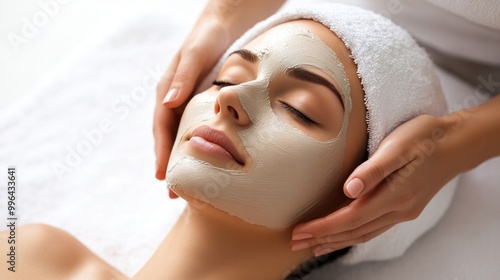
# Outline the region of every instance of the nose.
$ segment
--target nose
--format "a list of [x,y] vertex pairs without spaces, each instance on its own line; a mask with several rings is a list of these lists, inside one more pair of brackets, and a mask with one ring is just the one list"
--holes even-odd
[[233,122],[238,125],[245,126],[251,123],[251,121],[247,113],[244,109],[240,102],[238,95],[235,91],[229,88],[224,88],[219,91],[214,106],[214,110],[215,114],[219,116],[223,119],[226,119]]

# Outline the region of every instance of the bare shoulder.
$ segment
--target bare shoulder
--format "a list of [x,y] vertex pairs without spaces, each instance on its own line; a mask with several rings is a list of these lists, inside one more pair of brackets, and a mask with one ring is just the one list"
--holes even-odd
[[[117,279],[121,280],[127,278],[110,266],[92,252],[73,236],[67,232],[50,225],[42,224],[32,224],[19,227],[16,232],[15,251],[16,257],[15,272],[9,271],[7,267],[2,267],[0,274],[0,278],[5,279],[19,280],[24,279]],[[9,235],[8,231],[0,232],[0,240],[8,239]],[[2,253],[9,248],[3,247],[2,245]]]

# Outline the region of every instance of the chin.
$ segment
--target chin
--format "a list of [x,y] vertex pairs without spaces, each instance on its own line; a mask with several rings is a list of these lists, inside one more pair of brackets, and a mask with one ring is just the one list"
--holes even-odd
[[174,192],[174,193],[187,202],[189,207],[191,208],[195,208],[199,210],[206,208],[208,206],[213,207],[208,203],[197,198],[191,194],[189,194],[181,188],[176,186],[173,186],[168,188]]

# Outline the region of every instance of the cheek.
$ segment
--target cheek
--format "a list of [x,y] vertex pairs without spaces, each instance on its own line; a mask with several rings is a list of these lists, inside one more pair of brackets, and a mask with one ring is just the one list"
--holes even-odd
[[195,95],[187,105],[183,114],[183,119],[196,119],[205,118],[208,116],[214,116],[214,107],[217,95],[210,92],[206,92],[199,94]]
[[205,92],[195,95],[191,100],[186,107],[184,111],[179,125],[177,137],[181,136],[187,129],[194,125],[208,120],[214,117],[214,107],[216,95]]
[[325,156],[330,159],[332,157],[326,156],[332,152],[333,143],[323,143],[315,140],[307,136],[301,131],[291,126],[271,112],[265,115],[263,122],[246,131],[243,131],[240,135],[249,153],[258,167],[272,169],[283,180],[287,179],[286,174],[308,174],[310,169],[316,169],[328,162],[328,166],[332,164],[332,160],[325,160]]

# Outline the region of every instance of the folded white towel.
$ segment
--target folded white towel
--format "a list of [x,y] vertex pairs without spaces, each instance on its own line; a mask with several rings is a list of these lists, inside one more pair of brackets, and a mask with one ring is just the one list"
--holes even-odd
[[274,15],[259,23],[249,30],[231,46],[201,85],[199,89],[201,91],[209,86],[219,71],[228,54],[243,47],[246,43],[273,26],[295,19],[306,18],[321,22],[339,36],[350,50],[358,68],[358,74],[361,78],[365,96],[369,136],[368,151],[371,156],[385,136],[396,127],[406,121],[420,114],[442,115],[447,111],[446,105],[434,67],[426,52],[418,46],[412,37],[404,30],[387,19],[373,12],[353,6],[335,3],[319,3],[292,7]]
[[[373,12],[356,7],[337,3],[306,3],[301,6],[294,6],[284,10],[259,23],[248,31],[231,46],[199,88],[207,87],[217,74],[228,54],[240,48],[257,36],[275,25],[295,19],[306,18],[320,22],[331,29],[348,47],[357,66],[358,74],[361,79],[365,95],[365,102],[367,110],[367,121],[369,134],[368,145],[369,156],[372,156],[382,140],[395,128],[404,122],[422,114],[443,115],[448,109],[433,65],[427,54],[407,32],[387,19]],[[396,227],[370,242],[356,246],[344,260],[351,263],[367,260],[387,259],[399,256],[422,234],[432,227],[442,216],[450,204],[454,191],[454,187],[447,187],[438,195],[417,220]]]

